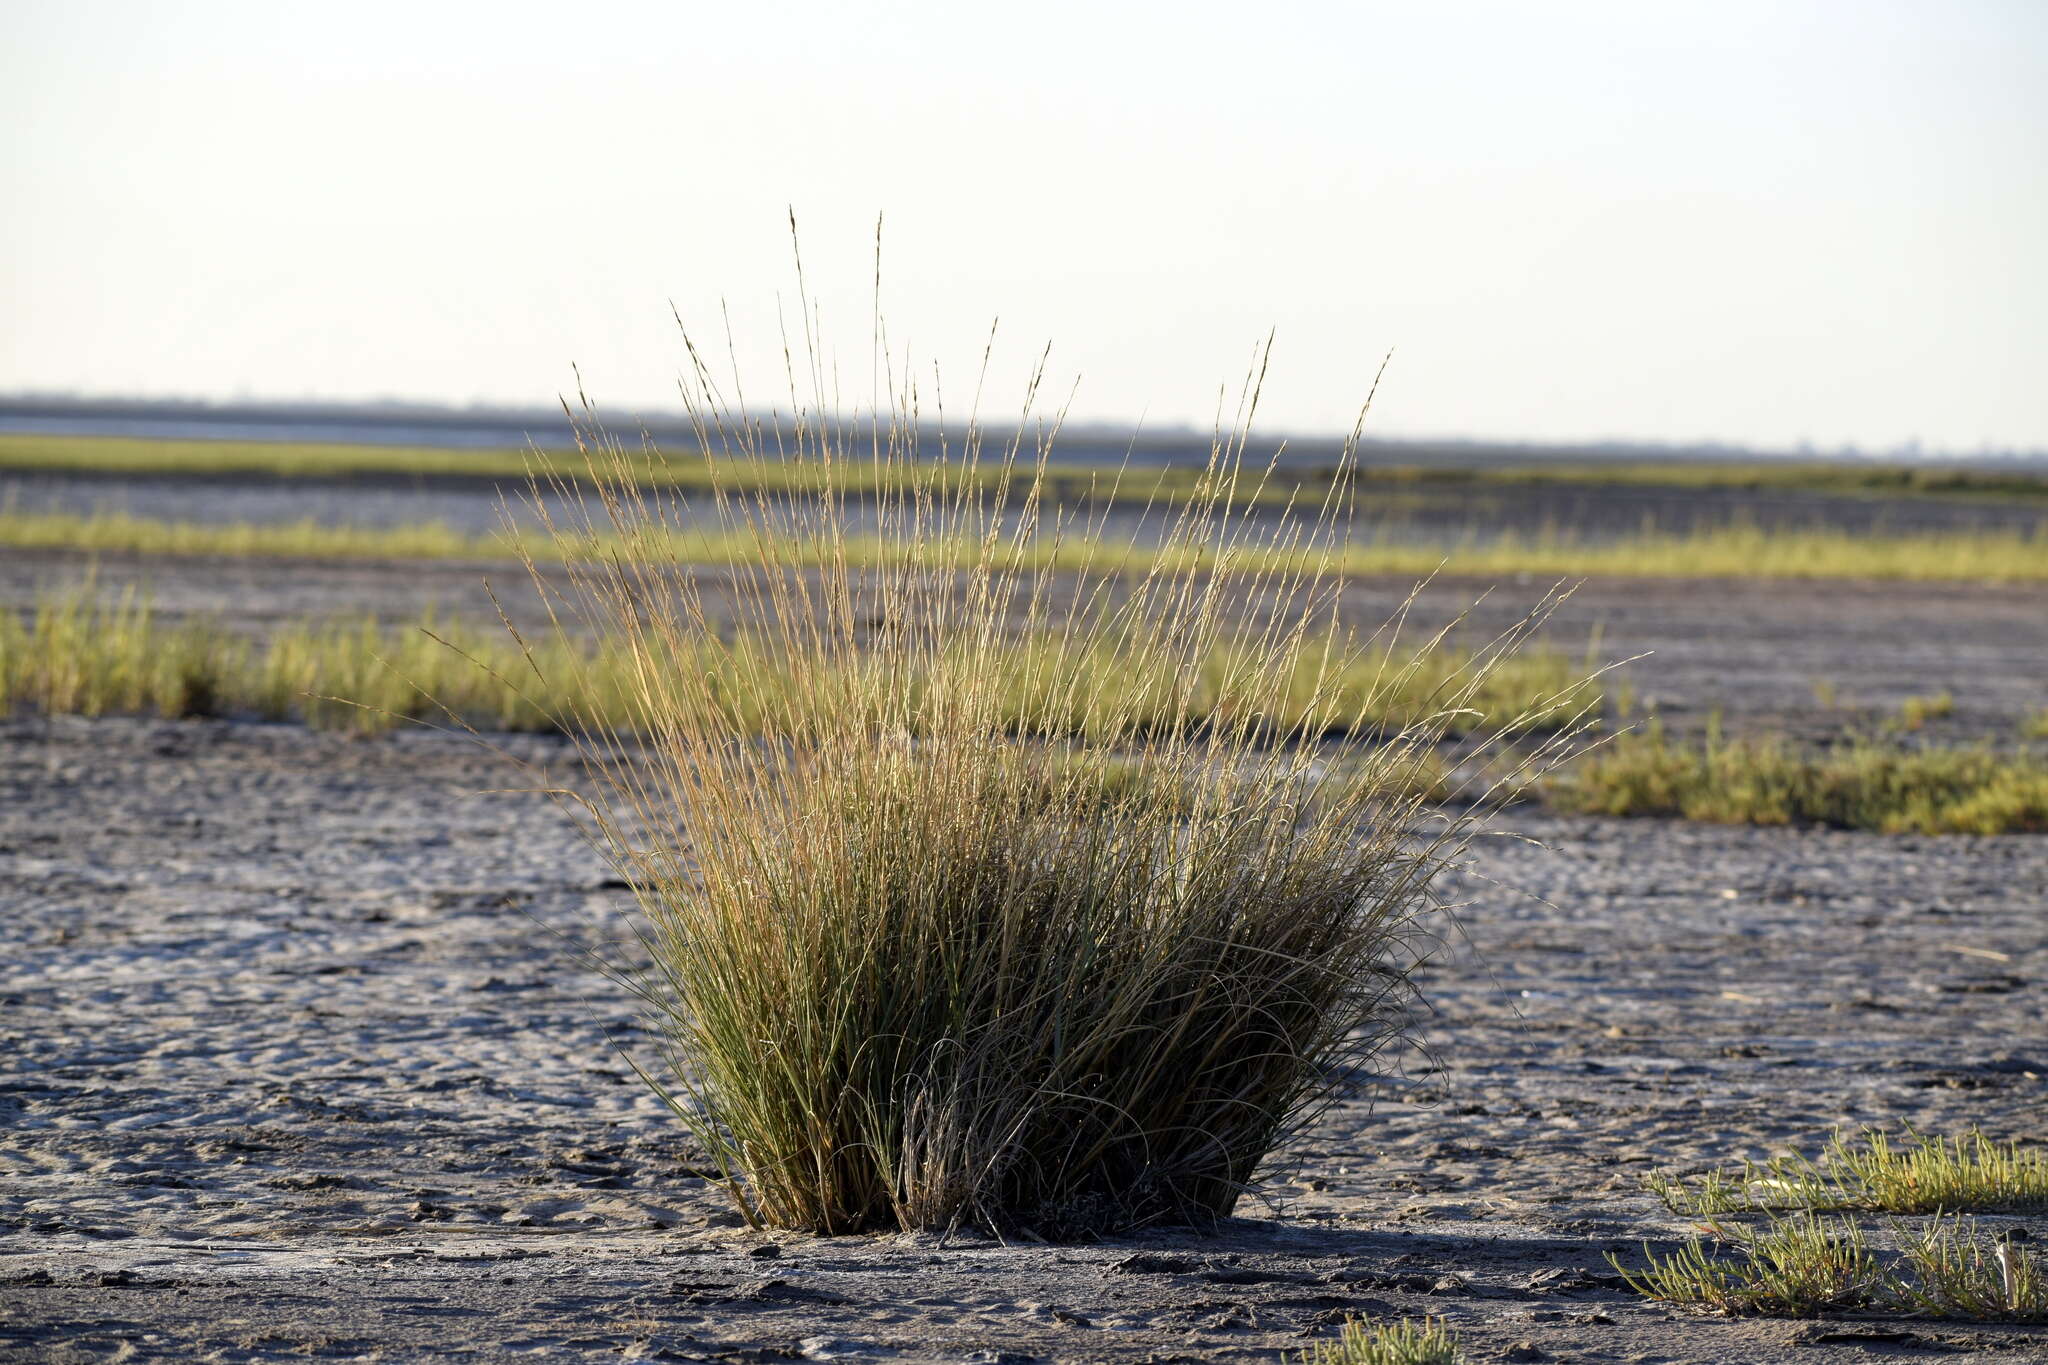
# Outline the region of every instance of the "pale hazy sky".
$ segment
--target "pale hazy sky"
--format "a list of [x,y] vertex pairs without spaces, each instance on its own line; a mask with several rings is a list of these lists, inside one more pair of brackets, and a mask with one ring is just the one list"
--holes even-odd
[[776,297],[790,288],[784,205],[794,205],[849,393],[866,392],[872,221],[885,211],[885,307],[895,336],[942,366],[957,407],[992,316],[1004,337],[987,408],[1010,408],[1025,364],[1046,340],[1085,417],[1204,422],[1260,336],[1279,330],[1267,423],[1303,431],[1346,427],[1382,352],[1397,349],[1373,430],[1520,437],[2048,447],[2048,0],[1715,0],[1711,3],[763,3],[132,3],[4,0],[0,27],[0,390],[549,402],[576,363],[610,409],[667,406],[678,355],[667,301],[707,332],[729,298],[746,367],[764,391],[777,373]]

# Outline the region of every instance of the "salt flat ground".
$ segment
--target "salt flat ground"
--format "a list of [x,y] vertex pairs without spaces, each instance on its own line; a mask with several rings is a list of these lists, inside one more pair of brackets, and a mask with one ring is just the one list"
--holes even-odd
[[[0,1351],[17,1360],[517,1359],[1276,1360],[1354,1313],[1444,1314],[1484,1360],[1849,1362],[1943,1350],[2006,1363],[2048,1357],[2048,1330],[1927,1323],[1720,1321],[1643,1304],[1619,1286],[1602,1258],[1684,1230],[1640,1189],[1641,1175],[1818,1143],[1832,1125],[1882,1121],[2039,1139],[2048,1127],[2048,838],[1931,839],[1557,818],[1517,811],[1509,824],[1540,841],[1487,840],[1461,886],[1471,903],[1423,984],[1433,1005],[1402,1074],[1350,1095],[1295,1144],[1266,1199],[1211,1235],[1169,1230],[1083,1247],[887,1236],[829,1240],[746,1230],[613,1046],[647,1054],[628,1004],[547,927],[595,941],[620,933],[626,897],[555,809],[530,794],[480,794],[518,779],[470,742],[416,734],[355,742],[281,726],[32,719],[0,724]],[[573,780],[563,751],[524,739],[520,751]]]
[[[1829,530],[1848,534],[2039,533],[2048,507],[2026,498],[1852,493],[1758,488],[1633,484],[1623,479],[1601,483],[1367,484],[1360,492],[1354,530],[1400,543],[1488,541],[1503,533],[1527,537],[1561,534],[1597,544],[1651,530],[1676,534],[1743,524],[1770,530]],[[383,527],[435,521],[475,535],[500,528],[506,493],[518,504],[526,484],[518,477],[501,479],[368,473],[342,478],[190,473],[143,474],[54,469],[0,469],[0,502],[24,512],[91,513],[102,510],[177,521],[288,523],[310,518],[323,523]],[[1131,503],[1106,513],[1107,529],[1143,541],[1156,537],[1165,522],[1159,511],[1144,516]],[[718,520],[707,498],[686,499],[711,526]],[[1144,488],[1145,472],[1126,475],[1125,488]],[[1268,523],[1280,515],[1270,508],[1251,515]]]

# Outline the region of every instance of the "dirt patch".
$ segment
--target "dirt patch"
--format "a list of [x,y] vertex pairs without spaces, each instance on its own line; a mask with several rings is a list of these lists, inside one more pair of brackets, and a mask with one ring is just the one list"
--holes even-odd
[[[1898,1122],[2035,1139],[2048,1128],[2047,838],[1932,839],[1549,818],[1526,812],[1515,824],[1544,843],[1485,840],[1464,883],[1463,929],[1423,981],[1434,1007],[1401,1074],[1367,1078],[1295,1145],[1262,1202],[1212,1236],[1167,1231],[1091,1246],[1003,1245],[978,1238],[757,1236],[741,1226],[690,1145],[613,1049],[645,1045],[627,1004],[541,924],[602,941],[622,931],[623,892],[543,799],[500,793],[507,769],[466,742],[416,734],[353,742],[287,727],[64,720],[0,726],[0,1353],[35,1359],[616,1355],[631,1359],[1266,1360],[1301,1346],[1353,1313],[1445,1314],[1484,1360],[1863,1362],[1875,1354],[1973,1351],[1987,1361],[2040,1359],[2048,1331],[1899,1323],[1721,1322],[1644,1305],[1617,1285],[1602,1256],[1685,1230],[1640,1190],[1640,1174],[1811,1144],[1836,1123]],[[569,764],[546,740],[515,740],[531,759]]]

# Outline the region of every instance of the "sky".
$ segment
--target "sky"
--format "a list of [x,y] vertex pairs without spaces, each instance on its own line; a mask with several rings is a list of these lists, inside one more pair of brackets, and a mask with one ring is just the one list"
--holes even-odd
[[876,220],[890,353],[909,355],[925,411],[969,406],[992,324],[997,340],[980,408],[1014,413],[1032,364],[1050,342],[1048,391],[1085,420],[1208,427],[1270,332],[1276,339],[1260,424],[1304,433],[1348,430],[1384,356],[1393,355],[1367,429],[1380,435],[1734,442],[1776,448],[2048,449],[2048,5],[2036,0],[1749,0],[1516,3],[857,3],[302,4],[3,0],[0,20],[0,392],[549,403],[576,380],[612,415],[671,409],[682,352],[673,315],[735,364],[754,403],[782,394],[781,335],[800,320],[787,216],[794,209],[808,284],[849,407],[871,394]]

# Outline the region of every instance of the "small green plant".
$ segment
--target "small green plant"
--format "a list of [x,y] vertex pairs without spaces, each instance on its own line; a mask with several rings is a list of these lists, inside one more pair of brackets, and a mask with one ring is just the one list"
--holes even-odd
[[1936,694],[1908,696],[1901,704],[1891,727],[1905,732],[1918,732],[1931,720],[1948,718],[1954,714],[1954,701],[1950,692],[1946,690]]
[[2029,716],[2022,724],[2021,728],[2024,738],[2036,740],[2048,739],[2048,708],[2044,708]]
[[1749,1187],[1741,1176],[1732,1177],[1722,1171],[1708,1171],[1691,1182],[1664,1172],[1654,1172],[1645,1178],[1645,1186],[1673,1212],[1688,1217],[1709,1218],[1728,1213],[1750,1211],[1756,1207],[1749,1194]]
[[1986,1235],[1970,1218],[1938,1216],[1919,1230],[1893,1229],[1900,1250],[1889,1268],[1869,1249],[1863,1229],[1845,1217],[1823,1217],[1809,1210],[1788,1216],[1772,1215],[1763,1227],[1750,1231],[1715,1221],[1669,1256],[1660,1257],[1644,1244],[1645,1267],[1633,1270],[1611,1254],[1608,1259],[1632,1290],[1652,1299],[1734,1315],[1809,1317],[1825,1313],[1869,1311],[1943,1319],[2012,1322],[2048,1322],[2048,1269],[2038,1254],[2010,1235]]
[[1378,1324],[1355,1318],[1346,1321],[1337,1340],[1317,1343],[1300,1355],[1301,1365],[1457,1365],[1461,1358],[1457,1338],[1438,1319],[1426,1319],[1419,1323],[1407,1318]]
[[1894,1213],[1972,1212],[2016,1212],[2048,1209],[2048,1148],[2026,1148],[2015,1142],[1997,1142],[1976,1131],[1955,1138],[1929,1137],[1909,1129],[1901,1146],[1880,1131],[1867,1132],[1860,1147],[1837,1135],[1823,1157],[1839,1189],[1859,1195],[1862,1207]]
[[1995,1141],[1976,1130],[1953,1138],[1926,1136],[1908,1128],[1900,1140],[1874,1128],[1854,1137],[1840,1131],[1832,1136],[1817,1161],[1796,1153],[1726,1171],[1710,1171],[1692,1183],[1659,1173],[1647,1184],[1676,1214],[1709,1218],[1731,1212],[1778,1210],[1862,1210],[1900,1214],[1948,1212],[2024,1212],[2048,1209],[2048,1150]]
[[1832,679],[1814,677],[1810,684],[1813,697],[1817,705],[1830,710],[1834,709],[1839,701],[1839,687]]
[[1983,1235],[1973,1220],[1937,1220],[1921,1232],[1901,1235],[1903,1267],[1910,1273],[1893,1279],[1887,1296],[1899,1308],[1920,1316],[2011,1322],[2048,1322],[2048,1269],[2040,1255],[2008,1235]]
[[1860,1229],[1846,1222],[1821,1220],[1810,1212],[1786,1218],[1775,1218],[1757,1232],[1714,1222],[1706,1228],[1709,1237],[1694,1236],[1672,1254],[1661,1258],[1644,1245],[1645,1268],[1632,1269],[1610,1252],[1608,1260],[1631,1288],[1648,1298],[1683,1305],[1696,1306],[1731,1315],[1809,1316],[1864,1307],[1885,1281]]
[[1625,725],[1633,716],[1638,702],[1637,689],[1632,680],[1624,680],[1615,687],[1613,705],[1613,714],[1616,721]]

